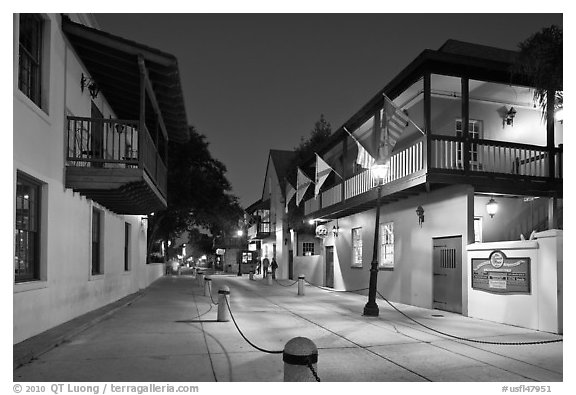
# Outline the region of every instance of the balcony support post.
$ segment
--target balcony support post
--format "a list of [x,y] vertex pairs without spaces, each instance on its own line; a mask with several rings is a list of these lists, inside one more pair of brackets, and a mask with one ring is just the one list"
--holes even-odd
[[551,89],[547,89],[547,105],[546,109],[547,111],[546,115],[547,125],[546,130],[547,140],[548,162],[548,175],[552,180],[555,176],[555,163],[554,159],[555,155],[554,150],[555,146],[554,135],[555,120],[554,118],[555,96],[555,90]]
[[462,135],[464,140],[462,157],[463,163],[464,172],[466,173],[470,172],[471,151],[471,143],[469,129],[469,79],[462,76],[461,81],[461,106],[462,128]]
[[432,132],[431,123],[431,77],[430,72],[426,72],[424,75],[423,87],[424,91],[424,130],[426,134],[426,142],[425,146],[426,152],[425,156],[426,158],[426,169],[431,169],[431,146],[432,148],[431,139]]

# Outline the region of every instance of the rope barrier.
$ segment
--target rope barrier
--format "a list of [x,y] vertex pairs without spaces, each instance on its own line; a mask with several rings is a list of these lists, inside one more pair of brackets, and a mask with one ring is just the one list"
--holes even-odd
[[314,377],[317,382],[321,382],[320,378],[319,377],[313,367],[311,362],[309,360],[307,364],[307,365],[310,370],[312,373]]
[[212,288],[210,283],[209,286],[209,293],[212,304],[216,305],[217,307],[218,303],[219,302],[215,302],[212,296]]
[[232,312],[227,298],[225,298],[227,307],[230,313],[230,315],[235,326],[238,331],[245,341],[254,348],[262,352],[272,354],[282,354],[284,350],[277,351],[273,351],[264,349],[255,345],[249,340],[246,337],[240,329],[234,317]]
[[274,279],[275,282],[284,287],[290,287],[298,283],[298,280],[294,281],[292,284],[286,285],[285,285],[281,283],[276,279]]
[[419,322],[398,309],[379,292],[377,290],[377,294],[392,307],[392,308],[405,317],[417,324],[436,333],[452,338],[463,341],[483,344],[498,345],[528,345],[547,344],[552,343],[563,342],[563,339],[547,340],[542,341],[526,342],[495,342],[470,339],[465,338],[453,335],[437,330]]
[[304,280],[306,283],[310,285],[318,288],[324,290],[332,292],[342,292],[347,293],[345,292],[353,293],[361,291],[367,290],[369,289],[368,287],[360,289],[352,290],[337,290],[327,287],[317,285],[309,282],[310,281]]

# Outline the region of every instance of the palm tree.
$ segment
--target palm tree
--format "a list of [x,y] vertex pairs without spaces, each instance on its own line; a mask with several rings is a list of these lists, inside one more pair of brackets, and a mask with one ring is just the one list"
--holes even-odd
[[517,60],[513,67],[513,72],[527,77],[530,84],[535,87],[534,99],[541,108],[543,117],[545,117],[547,112],[547,91],[551,90],[555,92],[555,97],[554,110],[556,111],[563,108],[563,35],[562,28],[553,24],[552,26],[545,28],[518,44],[520,51]]

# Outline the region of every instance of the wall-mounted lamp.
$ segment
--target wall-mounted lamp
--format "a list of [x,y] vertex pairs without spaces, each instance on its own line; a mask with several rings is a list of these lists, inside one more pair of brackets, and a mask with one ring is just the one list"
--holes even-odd
[[498,204],[492,197],[487,204],[486,207],[487,212],[490,216],[492,219],[498,210]]
[[418,217],[420,227],[421,227],[423,222],[424,222],[424,209],[421,207],[423,206],[418,206],[416,210],[416,213]]
[[334,225],[332,229],[332,233],[334,238],[338,237],[339,229],[340,228],[335,225]]
[[99,88],[96,82],[90,77],[86,76],[82,73],[81,78],[80,85],[81,83],[81,91],[84,92],[84,88],[87,87],[89,91],[91,97],[94,99],[96,98],[99,92]]
[[513,126],[513,122],[517,112],[513,107],[509,107],[511,108],[506,112],[504,120],[505,124],[509,126]]
[[315,224],[315,220],[314,219],[310,219],[308,222],[309,225],[314,225]]

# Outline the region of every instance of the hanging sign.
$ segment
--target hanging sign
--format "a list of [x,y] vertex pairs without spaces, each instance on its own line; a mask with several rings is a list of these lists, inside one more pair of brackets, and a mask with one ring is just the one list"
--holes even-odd
[[529,294],[531,291],[530,280],[530,258],[507,258],[505,254],[501,251],[493,251],[490,255],[488,259],[472,259],[471,265],[472,281],[472,288],[477,290],[494,293],[503,294]]
[[324,225],[318,225],[315,231],[316,237],[321,238],[326,238],[328,235],[328,230],[326,226]]

